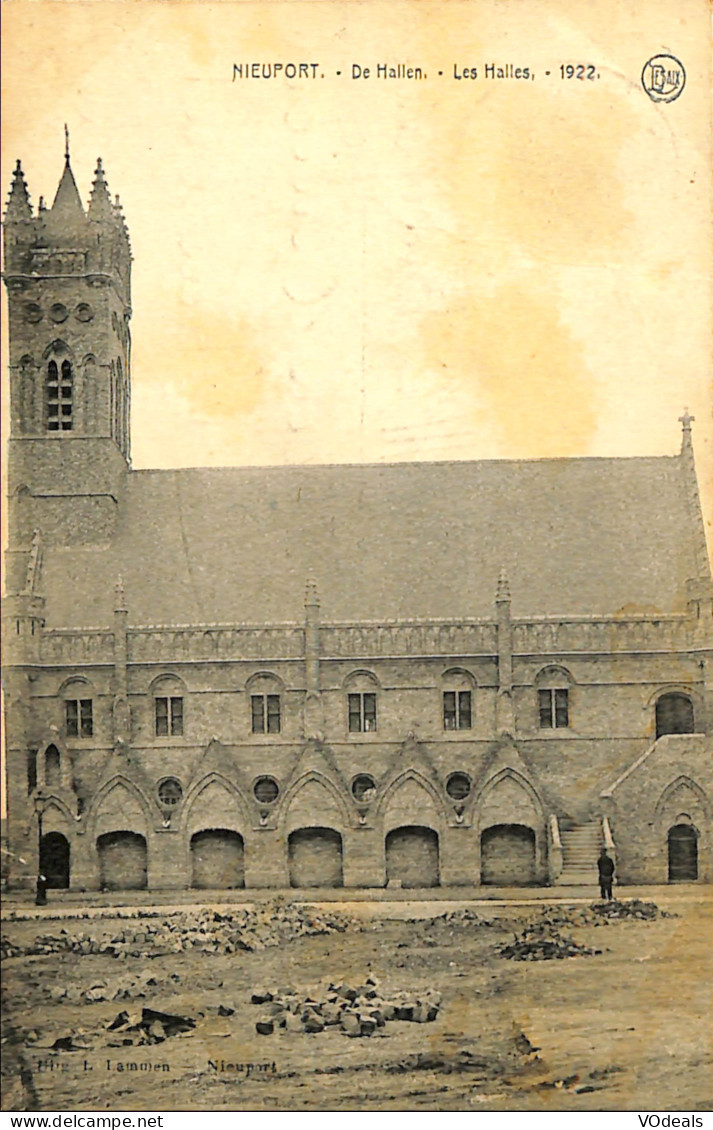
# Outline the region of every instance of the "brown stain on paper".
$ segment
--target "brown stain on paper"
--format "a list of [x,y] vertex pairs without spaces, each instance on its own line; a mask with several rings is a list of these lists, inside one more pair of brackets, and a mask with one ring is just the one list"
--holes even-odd
[[[178,393],[187,399],[197,414],[218,419],[233,418],[237,420],[255,410],[264,398],[271,384],[264,344],[266,334],[237,312],[231,317],[226,316],[221,308],[213,309],[180,295],[176,300],[165,320],[160,319],[162,333],[151,337],[146,343],[145,360],[148,371],[160,374],[160,384],[172,383]],[[166,367],[164,351],[181,358],[181,365],[169,372]]]
[[596,427],[596,389],[584,364],[582,348],[558,316],[557,304],[525,280],[521,286],[515,282],[498,288],[488,297],[472,293],[458,298],[445,310],[435,312],[424,319],[422,333],[425,364],[439,374],[440,382],[451,382],[474,393],[474,412],[482,402],[493,425],[500,434],[506,453],[529,449],[540,456],[578,454],[585,450]]

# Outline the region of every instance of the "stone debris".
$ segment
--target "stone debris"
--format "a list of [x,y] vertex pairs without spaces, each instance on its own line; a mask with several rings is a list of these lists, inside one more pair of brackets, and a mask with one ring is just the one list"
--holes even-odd
[[602,950],[579,944],[570,937],[563,936],[550,922],[541,921],[527,925],[520,935],[516,934],[513,942],[500,945],[495,949],[498,956],[510,959],[527,961],[561,959],[601,954]]
[[588,926],[600,927],[624,921],[653,921],[659,918],[672,918],[677,916],[662,910],[654,903],[633,899],[625,901],[595,902],[586,907],[571,908],[545,905],[530,919],[530,925],[542,924],[556,930],[565,927]]
[[441,1004],[441,994],[431,989],[417,992],[384,990],[373,975],[369,974],[359,986],[329,983],[311,995],[288,988],[278,989],[256,988],[251,995],[251,1003],[262,1007],[262,1015],[255,1025],[259,1035],[272,1035],[278,1028],[293,1033],[317,1034],[329,1027],[335,1028],[349,1038],[370,1037],[390,1021],[431,1022],[437,1018]]
[[616,921],[629,920],[643,920],[650,921],[659,918],[674,918],[679,916],[662,910],[654,903],[635,899],[626,901],[615,900],[608,902],[593,903],[590,909],[599,920],[600,924]]
[[115,1034],[115,1038],[108,1041],[106,1046],[130,1046],[154,1044],[161,1042],[168,1038],[188,1032],[196,1027],[196,1022],[190,1017],[167,1013],[144,1007],[139,1011],[121,1011],[107,1026],[107,1030]]
[[0,941],[0,955],[3,959],[26,955],[72,953],[79,956],[105,954],[120,960],[131,958],[148,958],[171,953],[192,952],[230,954],[242,951],[260,951],[270,947],[284,945],[298,938],[364,929],[361,922],[337,911],[313,909],[305,905],[275,900],[260,906],[219,912],[211,909],[186,909],[160,921],[150,920],[123,925],[113,933],[105,932],[98,936],[62,928],[57,933],[38,935],[30,945],[23,947],[13,943],[4,935]]
[[152,990],[160,988],[164,989],[179,982],[181,977],[176,973],[163,977],[148,971],[137,974],[127,974],[117,978],[101,979],[83,988],[79,986],[62,984],[54,985],[49,991],[50,999],[56,1002],[65,1000],[71,1003],[86,1003],[130,999],[149,995]]
[[430,919],[408,919],[421,926],[425,932],[444,925],[451,927],[474,926],[487,928],[498,924],[495,920],[483,917],[473,909],[466,907],[444,913]]

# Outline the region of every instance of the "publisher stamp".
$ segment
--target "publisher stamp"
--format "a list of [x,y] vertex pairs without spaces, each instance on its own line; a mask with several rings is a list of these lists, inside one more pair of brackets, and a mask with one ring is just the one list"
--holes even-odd
[[671,102],[678,98],[684,89],[686,80],[686,73],[682,63],[672,55],[666,54],[659,54],[648,60],[642,71],[642,85],[645,91],[654,102]]

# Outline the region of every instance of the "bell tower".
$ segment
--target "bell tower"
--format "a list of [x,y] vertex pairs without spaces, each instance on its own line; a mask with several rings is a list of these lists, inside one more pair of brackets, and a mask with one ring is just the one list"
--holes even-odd
[[26,579],[29,550],[37,530],[44,545],[92,544],[112,539],[130,462],[130,290],[131,248],[118,197],[112,203],[100,159],[96,168],[87,210],[83,207],[71,167],[67,134],[64,167],[52,206],[47,209],[41,197],[37,213],[33,212],[19,159],[15,170],[4,220],[5,280],[8,296],[11,430],[8,444],[9,544],[7,579],[10,591],[19,591]]

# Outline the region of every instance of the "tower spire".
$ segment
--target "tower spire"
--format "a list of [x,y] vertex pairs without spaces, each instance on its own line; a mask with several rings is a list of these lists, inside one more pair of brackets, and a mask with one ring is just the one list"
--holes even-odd
[[85,214],[71,167],[69,149],[69,134],[67,125],[65,123],[65,164],[52,207],[53,219],[58,219],[63,223],[79,219],[83,219]]
[[692,429],[691,425],[695,421],[695,417],[689,413],[688,408],[685,408],[683,415],[678,418],[682,426],[682,452],[688,448],[692,447]]
[[110,220],[113,215],[111,198],[107,186],[101,158],[98,158],[87,214],[90,220]]
[[19,222],[32,219],[32,210],[20,160],[18,159],[13,174],[13,178],[6,208],[6,222]]

